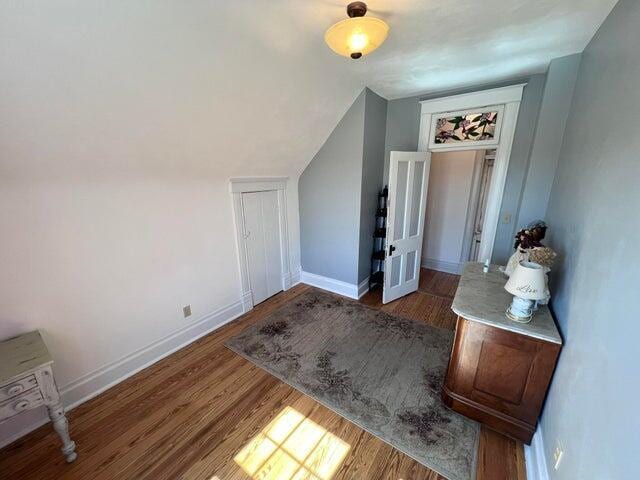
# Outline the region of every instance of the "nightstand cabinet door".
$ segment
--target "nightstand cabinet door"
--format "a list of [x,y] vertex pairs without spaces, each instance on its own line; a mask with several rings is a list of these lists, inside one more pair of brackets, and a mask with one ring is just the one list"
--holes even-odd
[[459,316],[456,332],[456,336],[443,391],[443,399],[450,407],[501,432],[529,443],[537,422],[560,349],[560,345],[480,323],[468,321]]

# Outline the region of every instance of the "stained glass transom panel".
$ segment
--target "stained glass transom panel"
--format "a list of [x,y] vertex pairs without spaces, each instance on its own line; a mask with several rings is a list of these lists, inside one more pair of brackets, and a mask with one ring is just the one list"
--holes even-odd
[[494,140],[498,116],[498,111],[490,111],[488,112],[479,112],[466,114],[461,116],[443,117],[437,119],[435,132],[434,143],[437,144]]

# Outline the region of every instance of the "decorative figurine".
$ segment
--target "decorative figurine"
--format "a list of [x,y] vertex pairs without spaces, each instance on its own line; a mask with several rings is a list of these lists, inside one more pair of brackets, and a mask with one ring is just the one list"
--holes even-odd
[[541,240],[545,238],[547,227],[543,220],[538,220],[529,224],[526,228],[519,231],[516,235],[516,241],[514,245],[515,250],[516,248],[528,249],[542,246]]
[[[548,273],[553,265],[556,254],[551,248],[545,246],[540,242],[545,238],[547,227],[543,220],[538,220],[529,224],[517,233],[514,247],[516,250],[509,260],[503,271],[506,275],[510,277],[520,262],[534,262],[542,266],[547,280],[546,284],[548,285]],[[538,300],[536,304],[547,304],[550,298],[550,293],[547,285],[545,298]]]

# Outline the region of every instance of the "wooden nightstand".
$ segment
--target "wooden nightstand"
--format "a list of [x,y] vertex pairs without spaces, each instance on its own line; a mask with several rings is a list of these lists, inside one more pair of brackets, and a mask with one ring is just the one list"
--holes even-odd
[[529,323],[523,324],[509,320],[504,313],[513,298],[504,288],[507,278],[493,266],[489,273],[483,273],[481,264],[468,262],[462,275],[452,308],[458,316],[455,339],[443,388],[442,397],[445,404],[455,411],[480,422],[495,430],[529,444],[536,429],[537,423],[562,345],[562,340],[548,308],[542,305]]
[[75,444],[70,438],[66,416],[54,378],[52,368],[53,362],[39,332],[35,331],[5,340],[0,343],[0,422],[27,410],[33,409],[45,405],[54,428],[62,440],[62,451],[66,458],[67,462],[72,462],[76,459]]

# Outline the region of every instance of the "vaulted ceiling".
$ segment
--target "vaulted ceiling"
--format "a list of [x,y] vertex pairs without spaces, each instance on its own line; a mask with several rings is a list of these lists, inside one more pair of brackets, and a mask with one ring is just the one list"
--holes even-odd
[[462,0],[447,2],[431,0],[370,0],[370,14],[384,18],[392,28],[387,42],[373,54],[357,61],[335,56],[323,42],[325,28],[345,17],[346,0],[177,1],[173,0],[99,2],[95,0],[56,0],[49,2],[3,2],[0,23],[0,98],[2,114],[0,174],[6,178],[72,176],[219,176],[293,173],[303,170],[364,85],[389,98],[478,84],[544,71],[552,58],[581,51],[614,5],[615,0]]

